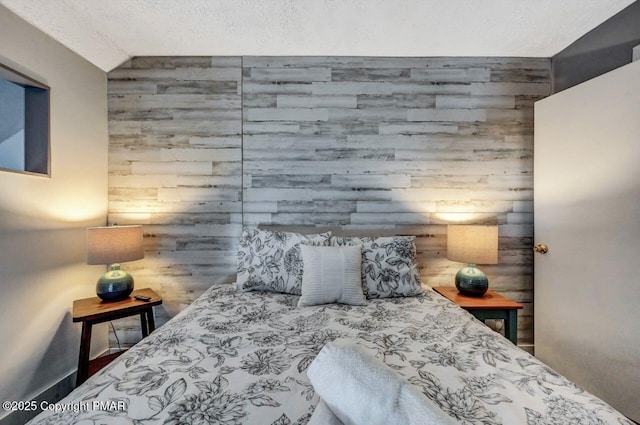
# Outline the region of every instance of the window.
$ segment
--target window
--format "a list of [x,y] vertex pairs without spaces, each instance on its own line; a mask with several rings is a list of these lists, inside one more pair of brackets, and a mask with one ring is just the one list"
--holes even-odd
[[49,87],[38,82],[5,66],[0,64],[0,169],[5,170],[46,175],[50,175],[49,116]]

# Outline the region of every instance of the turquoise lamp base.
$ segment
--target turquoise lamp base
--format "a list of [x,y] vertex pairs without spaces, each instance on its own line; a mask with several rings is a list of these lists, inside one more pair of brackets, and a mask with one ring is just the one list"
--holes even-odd
[[96,294],[104,301],[117,301],[128,297],[132,292],[134,288],[134,281],[132,276],[121,269],[119,264],[114,264],[110,266],[110,270],[99,279],[96,286]]
[[488,289],[488,279],[485,273],[476,267],[475,264],[468,264],[467,267],[462,268],[455,276],[455,286],[461,294],[470,296],[479,297],[483,296]]

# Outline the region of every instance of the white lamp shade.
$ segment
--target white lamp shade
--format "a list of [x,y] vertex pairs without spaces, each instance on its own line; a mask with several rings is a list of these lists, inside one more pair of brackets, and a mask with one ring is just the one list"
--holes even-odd
[[143,239],[142,227],[138,225],[132,226],[93,227],[87,229],[87,264],[93,265],[100,264],[112,264],[137,260],[144,258]]
[[498,260],[498,226],[470,225],[448,225],[447,248],[447,258],[453,261],[476,264],[497,264]]

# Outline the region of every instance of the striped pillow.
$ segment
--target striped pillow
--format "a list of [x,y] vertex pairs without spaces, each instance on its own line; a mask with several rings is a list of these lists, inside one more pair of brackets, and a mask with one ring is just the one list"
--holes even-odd
[[359,305],[366,305],[366,299],[363,293],[361,279],[361,246],[335,247],[301,245],[301,253],[303,262],[302,295],[298,303],[298,307],[332,303]]

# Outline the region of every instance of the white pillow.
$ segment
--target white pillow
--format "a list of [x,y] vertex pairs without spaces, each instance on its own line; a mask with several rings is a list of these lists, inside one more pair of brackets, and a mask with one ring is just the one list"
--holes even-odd
[[336,247],[300,245],[303,263],[302,294],[297,306],[308,306],[321,304],[336,303],[356,305],[366,305],[366,299],[363,293],[361,279],[361,246]]

